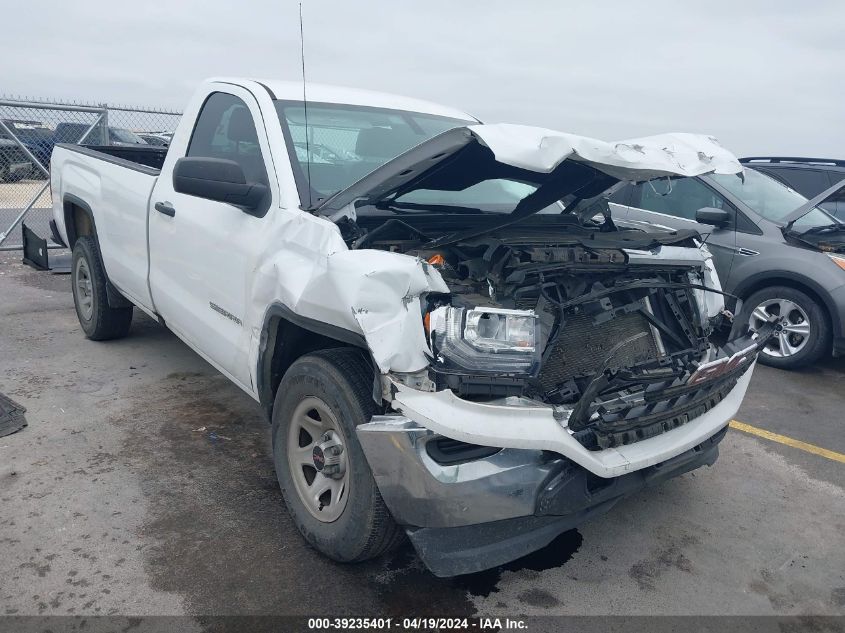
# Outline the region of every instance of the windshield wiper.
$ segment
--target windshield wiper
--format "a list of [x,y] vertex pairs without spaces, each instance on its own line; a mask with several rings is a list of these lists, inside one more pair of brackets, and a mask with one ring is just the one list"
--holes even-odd
[[501,215],[494,212],[488,212],[479,208],[455,205],[430,204],[401,202],[386,200],[382,200],[373,205],[376,209],[390,210],[399,214],[429,212],[445,212],[458,214],[475,215]]
[[[824,203],[840,200],[843,191],[845,191],[845,179],[844,179],[806,202],[784,218],[785,225],[783,229],[786,232],[791,232],[796,221]],[[819,208],[822,213],[829,215],[823,209]]]
[[845,230],[845,224],[840,222],[836,222],[825,225],[815,226],[811,227],[804,231],[800,232],[801,235],[814,234],[828,232],[833,232],[843,230]]

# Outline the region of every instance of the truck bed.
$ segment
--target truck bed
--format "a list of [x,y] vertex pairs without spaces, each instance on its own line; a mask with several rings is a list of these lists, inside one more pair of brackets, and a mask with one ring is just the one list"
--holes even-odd
[[167,148],[153,146],[145,147],[85,145],[67,144],[60,144],[56,146],[89,155],[96,158],[134,169],[145,166],[146,170],[155,170],[156,174],[161,171],[167,152]]
[[74,216],[76,207],[88,211],[94,221],[102,258],[111,283],[138,306],[148,309],[153,305],[147,281],[149,262],[147,243],[148,209],[149,200],[165,159],[167,149],[154,147],[86,146],[60,143],[53,151],[51,159],[51,186],[53,197],[54,217],[59,235],[69,245],[72,241],[67,230],[67,221]]

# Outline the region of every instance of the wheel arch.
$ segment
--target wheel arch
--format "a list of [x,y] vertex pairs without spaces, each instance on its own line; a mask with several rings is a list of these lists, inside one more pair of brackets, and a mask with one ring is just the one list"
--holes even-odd
[[366,355],[373,372],[373,396],[377,403],[381,404],[379,373],[363,334],[296,314],[288,307],[276,301],[269,307],[265,315],[259,345],[257,369],[257,389],[260,403],[268,419],[272,421],[272,410],[276,392],[283,376],[289,367],[301,356],[319,350],[345,347],[359,349]]
[[62,201],[63,206],[65,229],[68,242],[68,247],[72,250],[77,238],[84,236],[92,236],[97,242],[97,233],[93,210],[89,204],[80,198],[72,194],[65,194]]
[[[90,205],[80,198],[72,194],[65,194],[62,200],[66,235],[68,242],[68,248],[72,251],[76,242],[80,237],[89,236],[93,238],[96,247],[102,260],[102,252],[100,248],[94,213]],[[133,305],[112,283],[108,277],[108,272],[105,268],[105,261],[103,265],[106,278],[106,292],[108,305],[113,308],[121,308]]]

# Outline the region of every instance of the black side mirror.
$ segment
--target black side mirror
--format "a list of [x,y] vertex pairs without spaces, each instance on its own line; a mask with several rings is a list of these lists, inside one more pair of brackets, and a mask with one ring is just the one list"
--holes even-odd
[[731,217],[729,212],[725,210],[711,207],[704,207],[696,211],[696,221],[701,224],[706,224],[718,227],[723,227],[729,223]]
[[173,173],[173,187],[176,192],[231,204],[242,208],[247,211],[255,211],[265,198],[268,188],[262,183],[247,183],[243,169],[238,163],[232,160],[201,157],[184,157],[177,160]]

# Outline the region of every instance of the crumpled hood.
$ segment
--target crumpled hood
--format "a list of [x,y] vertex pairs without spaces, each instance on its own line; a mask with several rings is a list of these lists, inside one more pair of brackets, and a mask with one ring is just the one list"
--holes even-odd
[[549,173],[566,160],[573,160],[591,165],[600,171],[621,180],[640,181],[671,175],[694,176],[706,173],[729,174],[741,172],[742,166],[733,154],[721,146],[714,137],[700,134],[682,133],[669,133],[614,142],[609,142],[582,136],[537,127],[511,124],[474,125],[468,128],[478,140],[491,149],[498,162],[541,173]]
[[734,155],[719,144],[713,137],[699,134],[671,133],[616,142],[609,142],[537,127],[509,124],[478,125],[455,128],[432,138],[389,161],[347,188],[329,197],[311,210],[321,215],[336,219],[341,211],[351,216],[351,205],[375,204],[420,188],[458,191],[491,178],[508,178],[532,184],[544,190],[543,194],[518,209],[523,216],[543,208],[550,200],[556,200],[577,191],[584,193],[579,197],[594,197],[622,180],[637,182],[665,176],[693,176],[709,173],[729,174],[742,172],[742,166]]

